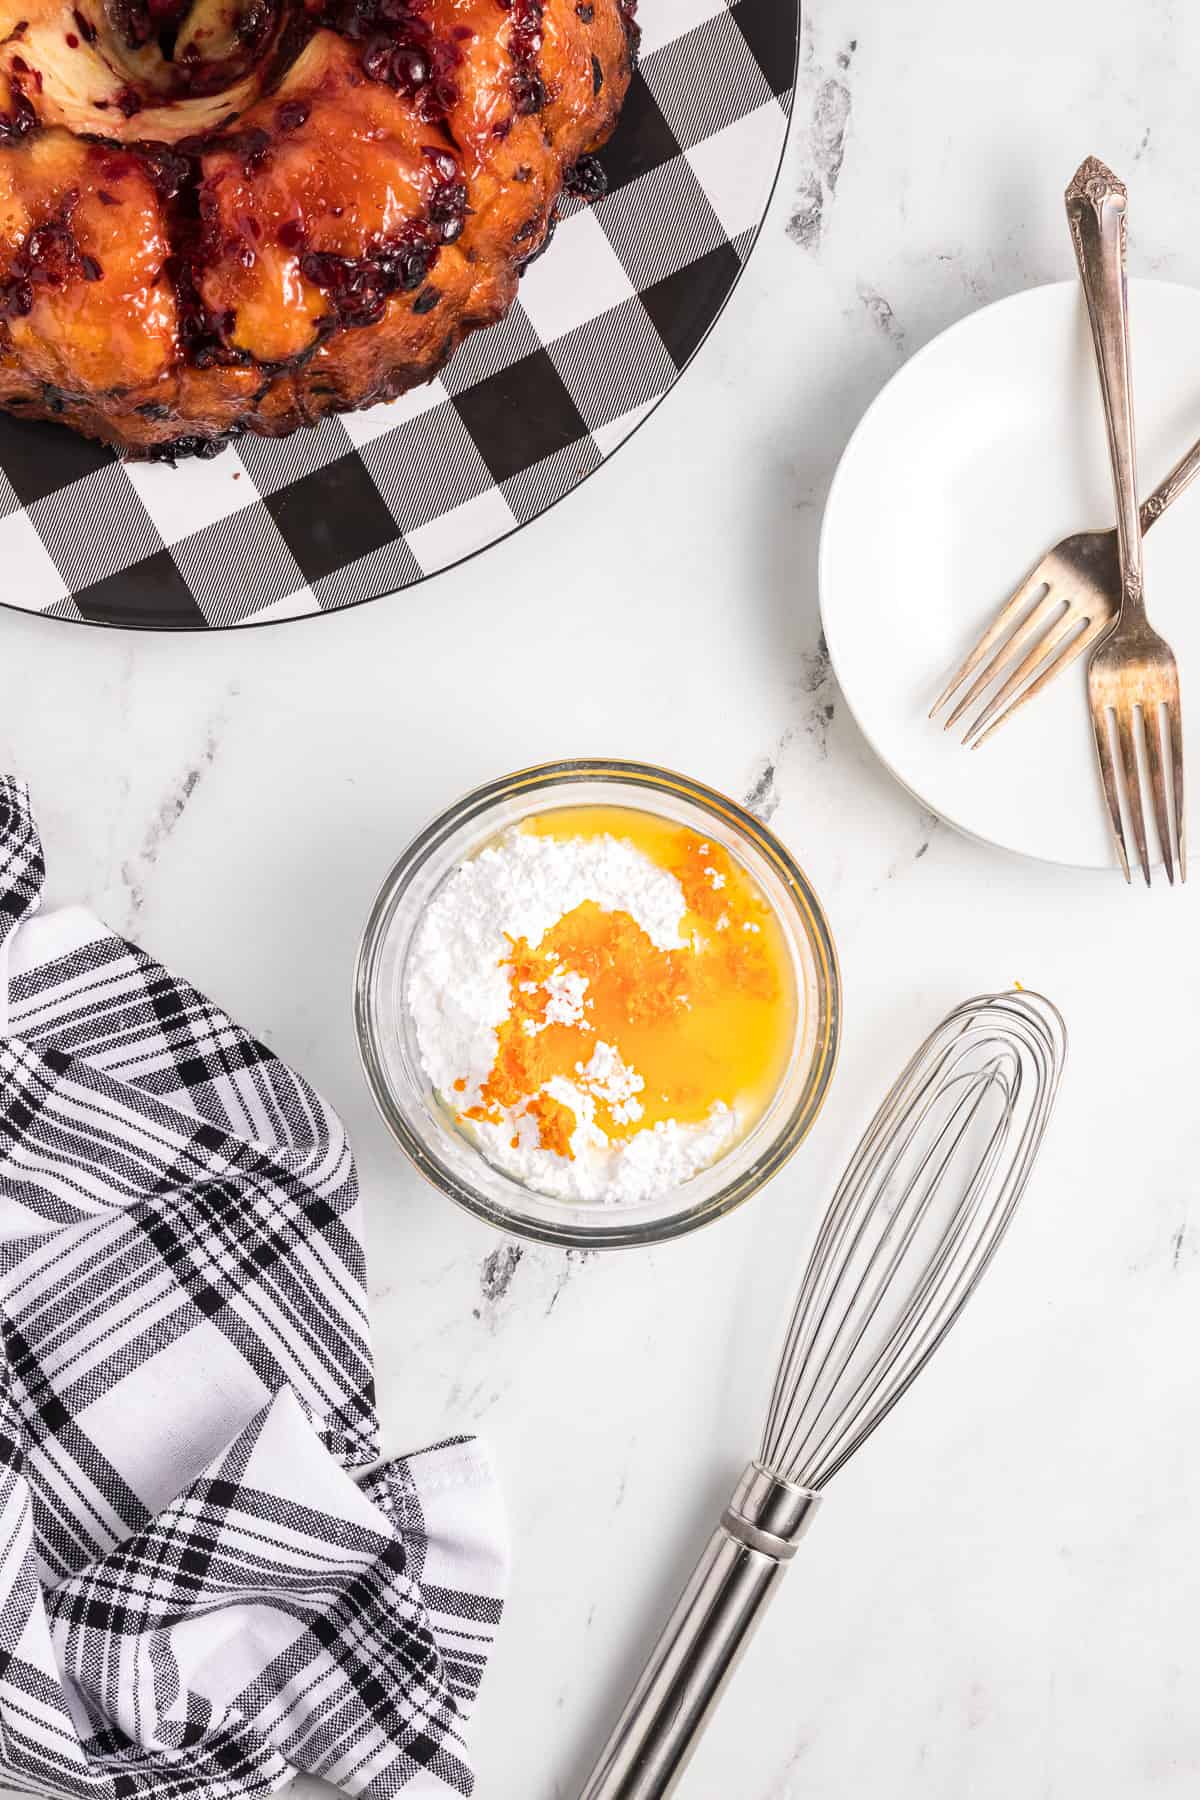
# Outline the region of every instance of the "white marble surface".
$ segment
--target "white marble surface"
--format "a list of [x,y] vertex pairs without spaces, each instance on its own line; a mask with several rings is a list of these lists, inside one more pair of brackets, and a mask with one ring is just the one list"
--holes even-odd
[[[1015,0],[1005,8],[819,1],[809,13],[801,94],[784,179],[746,281],[682,387],[611,465],[543,521],[459,572],[349,615],[241,635],[140,639],[0,615],[0,758],[34,784],[55,897],[83,897],[214,994],[322,1086],[352,1127],[367,1197],[382,1408],[395,1447],[468,1426],[488,1433],[506,1474],[516,1555],[510,1614],[478,1717],[482,1800],[568,1800],[755,1433],[782,1310],[817,1211],[883,1085],[937,1014],[968,993],[1018,977],[1053,994],[1069,1017],[1075,1048],[1055,1128],[1020,1224],[957,1336],[835,1491],[686,1779],[690,1800],[826,1800],[868,1793],[936,1800],[1023,1795],[1165,1800],[1197,1791],[1200,1427],[1200,1128],[1195,1101],[1200,878],[1176,895],[1004,859],[938,828],[874,764],[830,682],[819,645],[813,563],[823,494],[857,415],[900,360],[970,307],[1070,269],[1059,192],[1084,151],[1099,151],[1134,183],[1131,266],[1199,282],[1200,15],[1183,0]],[[376,1120],[355,1063],[348,997],[357,934],[380,877],[412,831],[461,790],[510,767],[569,753],[619,754],[670,763],[757,803],[807,867],[828,908],[844,961],[846,1030],[841,1068],[825,1114],[789,1172],[738,1217],[662,1252],[591,1258],[506,1246],[411,1175]]]

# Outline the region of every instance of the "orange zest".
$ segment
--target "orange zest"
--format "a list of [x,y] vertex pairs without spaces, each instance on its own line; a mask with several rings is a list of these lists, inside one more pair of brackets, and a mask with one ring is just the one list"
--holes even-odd
[[[549,1089],[558,1079],[590,1094],[596,1127],[619,1142],[662,1121],[701,1122],[719,1101],[749,1116],[763,1111],[782,1075],[795,1030],[795,988],[786,942],[769,904],[749,874],[723,847],[669,821],[630,809],[574,808],[542,815],[525,828],[563,838],[607,834],[630,841],[680,882],[685,902],[681,948],[660,949],[631,914],[586,901],[558,920],[537,945],[511,938],[503,965],[509,976],[510,1010],[497,1032],[497,1054],[476,1104],[465,1109],[464,1117],[495,1122],[514,1116],[536,1122],[538,1146],[570,1159],[578,1111]],[[636,1093],[616,1098],[588,1074],[596,1045],[608,1045],[639,1079]]]

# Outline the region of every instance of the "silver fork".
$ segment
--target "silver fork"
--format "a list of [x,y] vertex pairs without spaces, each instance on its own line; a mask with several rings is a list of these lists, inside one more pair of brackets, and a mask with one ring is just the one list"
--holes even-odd
[[1106,166],[1091,156],[1079,168],[1066,191],[1065,201],[1092,330],[1103,400],[1116,503],[1120,603],[1116,623],[1093,652],[1088,671],[1089,701],[1101,777],[1114,839],[1126,880],[1131,879],[1112,738],[1115,731],[1132,831],[1147,886],[1151,881],[1138,753],[1137,716],[1140,712],[1158,838],[1169,881],[1174,882],[1171,822],[1163,739],[1164,724],[1168,741],[1175,834],[1181,883],[1186,877],[1181,711],[1177,664],[1168,644],[1150,628],[1145,610],[1140,517],[1136,496],[1136,472],[1125,266],[1127,189]]
[[[962,742],[976,748],[1103,635],[1117,616],[1120,592],[1117,532],[1111,529],[1074,533],[1048,551],[1007,601],[935,701],[929,715],[932,720],[964,683],[976,675],[943,722],[947,731],[1003,676],[1001,684],[966,728]],[[1144,535],[1200,472],[1200,443],[1198,439],[1139,509],[1141,530]],[[1041,588],[1047,590],[1035,606],[1031,604]],[[1009,665],[1024,651],[1016,667]]]

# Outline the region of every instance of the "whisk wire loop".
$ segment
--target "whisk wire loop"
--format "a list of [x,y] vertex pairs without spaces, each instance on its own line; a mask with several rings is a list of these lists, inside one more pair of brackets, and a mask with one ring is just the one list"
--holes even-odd
[[[777,1377],[768,1436],[774,1440],[785,1408],[794,1422],[792,1437],[778,1440],[778,1467],[791,1468],[797,1457],[796,1433],[809,1420],[810,1438],[828,1406],[814,1406],[814,1392],[824,1379],[826,1396],[843,1379],[888,1290],[892,1278],[932,1202],[941,1170],[935,1167],[919,1204],[906,1211],[914,1186],[924,1172],[920,1167],[890,1209],[872,1254],[864,1260],[858,1254],[873,1217],[870,1208],[862,1203],[875,1188],[885,1196],[935,1100],[934,1092],[894,1139],[869,1131],[827,1214],[828,1244],[819,1243],[811,1267],[813,1294],[801,1293]],[[908,1329],[920,1310],[934,1270],[926,1269],[914,1284],[913,1295],[872,1377],[882,1378],[905,1347]],[[854,1328],[826,1333],[830,1309],[836,1298],[835,1272],[860,1266],[859,1280],[844,1306],[845,1318]],[[930,1160],[958,1121],[960,1138],[970,1121],[957,1117],[972,1100],[968,1093],[947,1120],[930,1153]],[[864,1375],[858,1389],[844,1397],[843,1410],[850,1416],[868,1377]],[[954,1141],[943,1149],[942,1168],[954,1153]],[[876,1265],[890,1246],[889,1261],[881,1275]],[[903,1217],[906,1227],[897,1242],[893,1227]],[[828,1339],[823,1356],[814,1350],[825,1334]],[[818,1457],[825,1439],[812,1443],[811,1454]],[[836,1352],[839,1361],[831,1373],[829,1363]],[[954,1241],[948,1237],[942,1248],[946,1254]]]
[[[815,1372],[809,1391],[819,1377],[828,1375],[824,1400],[809,1430],[808,1455],[818,1464],[844,1423],[857,1417],[873,1386],[882,1388],[900,1360],[913,1346],[918,1357],[925,1337],[936,1323],[929,1303],[975,1216],[975,1199],[1004,1140],[1004,1121],[995,1128],[986,1158],[957,1208],[949,1227],[912,1283],[910,1293],[874,1366],[865,1369],[855,1386],[839,1402],[839,1416],[830,1419],[823,1435],[816,1434],[889,1292],[894,1279],[928,1217],[943,1178],[972,1123],[983,1092],[993,1077],[974,1077],[937,1134],[927,1165],[914,1171],[896,1201],[847,1306],[844,1326],[831,1337],[828,1351]],[[881,1180],[885,1192],[923,1122],[927,1106],[898,1145]],[[798,1389],[792,1406],[797,1430],[804,1413],[805,1392]],[[790,1440],[783,1451],[789,1463],[796,1461],[796,1444]],[[870,1222],[869,1212],[859,1222],[858,1234],[861,1239]],[[815,1334],[825,1325],[832,1292]],[[828,1365],[836,1350],[838,1362],[831,1372]],[[903,1230],[896,1234],[896,1220],[904,1220]],[[886,1263],[881,1272],[878,1266],[886,1251]]]
[[1057,1011],[1040,996],[1021,992],[969,1001],[949,1016],[906,1067],[866,1130],[826,1213],[789,1325],[768,1411],[759,1461],[785,1480],[818,1491],[836,1474],[902,1395],[955,1320],[993,1255],[1022,1191],[1053,1101],[1065,1051],[1065,1033]]

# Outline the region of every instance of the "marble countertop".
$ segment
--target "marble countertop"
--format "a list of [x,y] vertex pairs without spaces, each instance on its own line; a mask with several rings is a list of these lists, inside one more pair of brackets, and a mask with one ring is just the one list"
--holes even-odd
[[[1200,878],[1175,895],[1005,858],[961,839],[923,812],[876,764],[841,702],[819,639],[814,558],[823,498],[838,455],[863,408],[904,357],[978,304],[1071,271],[1059,193],[1084,152],[1096,150],[1132,182],[1131,268],[1197,283],[1200,14],[1180,0],[897,6],[821,0],[808,9],[802,79],[784,177],[748,274],[695,366],[658,414],[582,492],[486,556],[390,602],[277,629],[191,639],[85,632],[24,615],[0,614],[0,761],[32,782],[56,899],[82,898],[215,996],[323,1088],[351,1126],[366,1192],[382,1410],[392,1448],[467,1428],[486,1432],[505,1474],[516,1558],[509,1616],[477,1718],[482,1800],[570,1800],[757,1430],[783,1312],[818,1212],[875,1101],[925,1030],[960,997],[1018,978],[1054,996],[1069,1018],[1074,1050],[1054,1129],[1021,1219],[959,1332],[866,1452],[841,1476],[682,1787],[691,1800],[1006,1799],[1011,1794],[1165,1800],[1197,1791],[1200,1471],[1195,1371],[1200,1350],[1200,1118],[1195,1105]],[[846,1037],[830,1103],[790,1170],[739,1215],[662,1251],[587,1257],[506,1243],[423,1186],[385,1136],[359,1074],[348,1007],[352,959],[371,896],[409,835],[461,790],[518,765],[574,753],[659,760],[749,800],[804,863],[828,909],[844,964]]]

